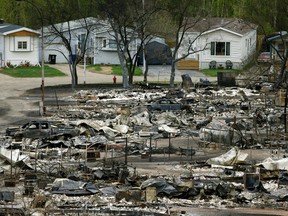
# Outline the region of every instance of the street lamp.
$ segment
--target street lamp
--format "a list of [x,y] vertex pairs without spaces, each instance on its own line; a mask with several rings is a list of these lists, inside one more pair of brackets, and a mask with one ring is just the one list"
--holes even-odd
[[16,2],[26,2],[33,6],[36,10],[38,14],[41,21],[41,76],[42,74],[41,83],[41,100],[42,104],[40,106],[40,114],[43,115],[45,114],[44,97],[44,81],[45,77],[44,68],[44,36],[43,27],[44,25],[42,13],[36,4],[31,1],[23,0],[16,0]]

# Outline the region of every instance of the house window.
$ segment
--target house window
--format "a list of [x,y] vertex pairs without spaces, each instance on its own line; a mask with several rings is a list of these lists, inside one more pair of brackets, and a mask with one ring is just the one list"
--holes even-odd
[[107,44],[107,40],[105,39],[103,39],[102,42],[102,48],[106,48]]
[[109,48],[116,49],[117,47],[117,45],[116,40],[109,39]]
[[230,54],[230,42],[211,42],[211,55],[224,55],[229,56]]
[[18,49],[25,50],[27,50],[27,41],[18,41]]
[[83,46],[86,44],[84,44],[86,36],[86,34],[82,34],[78,36],[78,49],[82,51],[83,52],[85,47]]
[[105,50],[115,50],[117,49],[117,45],[116,40],[104,38],[102,40],[102,48]]

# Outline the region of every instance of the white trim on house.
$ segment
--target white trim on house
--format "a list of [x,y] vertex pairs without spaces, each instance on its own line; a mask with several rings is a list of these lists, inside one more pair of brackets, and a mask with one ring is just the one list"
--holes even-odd
[[232,34],[234,34],[241,37],[244,36],[242,34],[229,30],[226,29],[222,27],[221,27],[214,29],[203,32],[202,35],[209,34],[216,31],[222,30],[228,32]]
[[2,35],[7,35],[22,31],[26,31],[36,34],[40,35],[42,34],[37,31],[24,27],[22,28],[15,29],[7,32],[2,33],[4,34]]

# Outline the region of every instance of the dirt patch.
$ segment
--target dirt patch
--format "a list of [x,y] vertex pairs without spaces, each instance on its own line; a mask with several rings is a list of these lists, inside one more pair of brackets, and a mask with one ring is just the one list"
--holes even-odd
[[100,73],[105,74],[112,74],[113,70],[112,72],[112,67],[110,66],[101,66],[101,70]]
[[89,71],[95,73],[109,75],[113,74],[112,66],[105,65],[101,65],[101,70],[97,70],[97,71],[93,68],[88,68]]

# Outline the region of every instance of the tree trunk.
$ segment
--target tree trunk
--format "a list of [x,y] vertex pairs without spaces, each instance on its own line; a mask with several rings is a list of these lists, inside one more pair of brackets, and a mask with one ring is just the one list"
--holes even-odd
[[[132,71],[127,72],[129,73],[128,80],[129,85],[130,87],[133,83],[133,76]],[[130,68],[130,70],[131,70],[131,69]]]
[[148,65],[146,59],[146,53],[143,52],[143,66],[144,80],[142,80],[146,83],[147,83],[148,69]]
[[148,64],[146,64],[146,66],[144,68],[144,80],[142,80],[146,83],[149,81],[147,80],[148,74]]
[[73,62],[73,70],[75,82],[75,88],[78,84],[78,77],[77,70],[77,66],[76,62]]
[[176,66],[176,62],[174,61],[172,61],[171,67],[170,82],[170,88],[174,88],[175,76]]
[[285,99],[284,114],[284,125],[285,133],[287,133],[287,102],[288,104],[287,97],[288,93],[287,84],[287,78],[285,75],[285,80],[286,78],[285,82],[286,86]]
[[128,77],[128,72],[127,67],[125,61],[124,55],[123,53],[119,53],[118,51],[118,54],[120,62],[123,72],[122,76],[123,82],[122,80],[123,84],[122,82],[123,86],[123,88],[127,88],[129,87],[128,80],[127,75]]
[[71,59],[69,63],[67,64],[69,64],[69,68],[71,76],[71,84],[72,90],[76,90],[75,89],[78,83],[77,67],[77,65],[76,61],[73,60],[71,56]]

